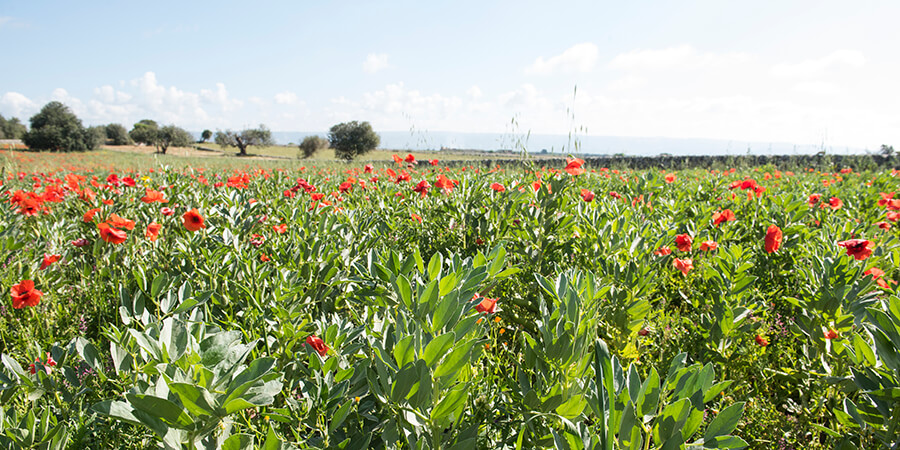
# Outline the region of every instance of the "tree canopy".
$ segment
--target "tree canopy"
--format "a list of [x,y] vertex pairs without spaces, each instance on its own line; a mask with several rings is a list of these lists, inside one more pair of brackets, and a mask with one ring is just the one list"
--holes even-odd
[[246,129],[239,132],[229,130],[221,131],[217,131],[215,137],[215,143],[224,147],[234,147],[239,149],[239,155],[243,156],[247,155],[246,149],[251,146],[263,146],[274,145],[274,140],[272,139],[271,132],[266,126],[261,124],[258,128]]
[[206,129],[204,129],[201,134],[201,138],[200,142],[205,142],[212,138],[213,134],[210,130]]
[[361,122],[354,121],[337,124],[333,126],[329,131],[328,138],[331,147],[334,148],[336,157],[349,161],[378,147],[380,143],[380,136],[374,132],[369,122]]
[[165,154],[167,150],[170,146],[180,147],[192,145],[193,137],[188,131],[174,125],[168,125],[159,129],[157,135],[157,148],[160,153]]
[[129,145],[133,142],[126,128],[122,124],[114,123],[110,123],[105,128],[106,137],[112,145]]
[[317,152],[326,148],[330,145],[328,140],[319,136],[306,136],[299,146],[304,158],[308,158],[312,156]]
[[45,105],[42,110],[30,118],[30,130],[23,137],[23,142],[30,148],[36,150],[67,151],[83,151],[95,148],[95,141],[93,137],[83,126],[81,120],[65,105],[56,100]]
[[159,128],[158,124],[154,120],[144,119],[134,124],[134,126],[129,133],[129,135],[134,142],[155,146],[158,138]]
[[0,113],[0,139],[21,139],[27,131],[27,129],[25,125],[21,123],[19,119],[15,117],[11,117],[10,119],[5,119]]

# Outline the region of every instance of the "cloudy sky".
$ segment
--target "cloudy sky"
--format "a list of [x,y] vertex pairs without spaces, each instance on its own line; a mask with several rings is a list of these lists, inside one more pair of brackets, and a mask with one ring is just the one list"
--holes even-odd
[[534,134],[566,134],[573,131],[589,135],[727,139],[877,148],[882,144],[900,145],[900,41],[895,34],[900,1],[670,1],[616,2],[476,1],[265,1],[176,2],[164,1],[107,6],[98,2],[41,1],[0,3],[0,39],[6,43],[0,79],[0,114],[27,119],[49,100],[60,100],[72,108],[86,124],[133,123],[146,117],[192,130],[238,128],[263,123],[276,131],[323,131],[343,120],[369,120],[378,131],[530,132]]

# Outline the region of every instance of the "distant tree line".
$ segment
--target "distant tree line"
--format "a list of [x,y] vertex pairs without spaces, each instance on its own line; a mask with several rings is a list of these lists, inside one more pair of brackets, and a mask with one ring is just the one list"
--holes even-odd
[[[84,127],[80,119],[64,104],[54,101],[47,104],[36,114],[30,118],[28,127],[15,117],[7,119],[0,114],[0,139],[21,139],[30,150],[62,152],[94,150],[105,144],[117,146],[138,144],[152,146],[161,154],[165,154],[169,148],[188,146],[195,142],[193,136],[186,130],[173,124],[161,126],[156,120],[144,119],[134,124],[130,131],[121,123],[113,123],[103,126]],[[380,137],[367,122],[352,121],[333,125],[326,138],[319,136],[308,136],[298,146],[304,158],[310,158],[320,151],[329,148],[334,149],[335,157],[348,161],[377,148],[380,143]],[[271,131],[261,123],[258,127],[236,131],[229,129],[213,132],[207,128],[203,130],[197,143],[203,143],[213,139],[215,143],[223,147],[236,148],[239,156],[247,156],[249,148],[274,145]]]

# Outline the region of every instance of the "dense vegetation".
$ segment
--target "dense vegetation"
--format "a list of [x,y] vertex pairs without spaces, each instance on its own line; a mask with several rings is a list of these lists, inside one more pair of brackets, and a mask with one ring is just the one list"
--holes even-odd
[[345,167],[234,171],[156,169],[113,173],[79,169],[46,173],[10,173],[4,183],[8,205],[0,215],[0,256],[3,286],[11,293],[0,314],[0,441],[5,447],[94,448],[240,448],[253,445],[269,448],[684,448],[890,448],[897,440],[900,411],[900,299],[894,293],[900,254],[894,221],[900,218],[896,172],[740,170],[659,172],[588,169],[576,158],[551,168],[448,168],[408,156],[391,168]]

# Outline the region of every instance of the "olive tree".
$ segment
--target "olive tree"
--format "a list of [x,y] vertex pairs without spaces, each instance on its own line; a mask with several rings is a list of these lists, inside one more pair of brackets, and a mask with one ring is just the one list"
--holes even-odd
[[25,125],[21,123],[19,119],[15,117],[11,117],[10,119],[5,119],[0,113],[0,139],[21,139],[27,131],[27,129]]
[[331,147],[334,148],[336,157],[348,161],[352,160],[356,157],[377,148],[380,143],[380,136],[374,132],[369,122],[361,122],[354,121],[337,124],[329,130],[328,139]]
[[159,153],[166,154],[167,149],[171,146],[182,147],[191,145],[194,137],[187,131],[174,125],[168,125],[159,129],[157,135],[156,146]]
[[127,129],[121,124],[115,123],[110,123],[105,128],[106,139],[108,139],[112,145],[129,145],[134,143],[128,133]]
[[308,158],[312,156],[320,150],[328,148],[329,144],[328,140],[319,136],[306,136],[299,146],[304,158]]
[[247,147],[254,146],[265,146],[274,145],[274,141],[271,135],[271,131],[264,125],[261,124],[258,128],[249,129],[245,129],[239,132],[229,130],[221,131],[217,131],[215,137],[215,143],[224,147],[233,147],[238,148],[240,156],[247,156]]
[[206,129],[204,129],[201,134],[201,138],[200,142],[205,142],[212,138],[213,134],[210,130]]
[[129,133],[130,138],[135,142],[147,145],[156,145],[159,131],[159,126],[155,120],[145,119],[134,124],[134,126]]
[[23,141],[29,148],[36,150],[67,151],[83,151],[91,148],[92,138],[82,124],[81,120],[62,103],[54,101],[47,104],[36,114],[30,118],[30,131],[24,134]]

